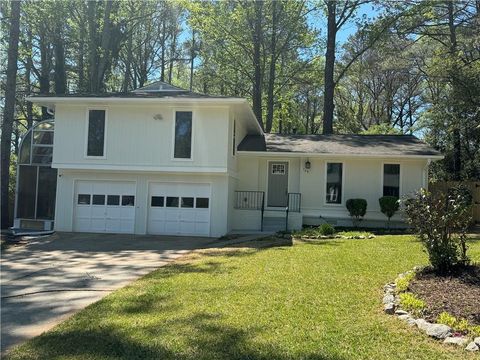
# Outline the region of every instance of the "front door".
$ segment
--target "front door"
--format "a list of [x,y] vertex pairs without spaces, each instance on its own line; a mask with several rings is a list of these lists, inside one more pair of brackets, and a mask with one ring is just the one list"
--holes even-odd
[[288,162],[284,161],[280,161],[278,162],[269,162],[268,171],[268,193],[267,206],[272,207],[283,207],[287,206],[288,188]]

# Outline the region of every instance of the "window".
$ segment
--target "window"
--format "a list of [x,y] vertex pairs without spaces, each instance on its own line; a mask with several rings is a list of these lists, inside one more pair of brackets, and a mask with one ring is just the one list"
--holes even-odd
[[284,175],[285,173],[285,164],[272,164],[272,174],[275,175]]
[[151,207],[163,207],[164,205],[164,197],[162,196],[152,196],[151,199]]
[[235,156],[236,148],[236,122],[234,119],[233,126],[233,144],[232,155]]
[[118,206],[120,203],[120,196],[118,195],[108,195],[107,198],[107,205],[114,206]]
[[179,205],[179,198],[177,197],[167,197],[166,202],[166,207],[178,207]]
[[89,110],[88,127],[87,152],[87,156],[100,157],[104,156],[105,127],[105,110]]
[[181,159],[191,159],[192,128],[192,112],[179,111],[176,112],[175,125],[174,153],[174,158]]
[[400,164],[384,164],[383,171],[383,196],[393,196],[399,198],[400,194]]
[[335,204],[342,204],[342,179],[343,163],[327,163],[327,168],[326,191],[326,203]]
[[194,202],[194,198],[192,197],[182,197],[181,202],[181,207],[184,208],[193,208]]
[[93,195],[92,200],[92,204],[95,205],[105,205],[105,195]]
[[89,205],[90,203],[90,194],[79,194],[78,197],[78,202],[76,202],[80,205]]
[[209,206],[209,198],[196,198],[196,208],[208,208]]
[[131,195],[123,195],[122,198],[122,206],[134,206],[135,198],[135,196]]

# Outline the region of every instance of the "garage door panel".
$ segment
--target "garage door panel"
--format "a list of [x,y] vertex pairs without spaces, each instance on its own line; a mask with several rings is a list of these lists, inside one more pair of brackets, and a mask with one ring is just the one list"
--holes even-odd
[[[132,233],[134,232],[135,216],[135,206],[121,206],[121,199],[123,195],[136,196],[136,186],[134,182],[111,181],[86,181],[82,180],[76,182],[75,190],[74,219],[74,230],[82,232]],[[78,204],[80,195],[82,204]]]
[[149,187],[147,231],[152,234],[165,234],[188,235],[208,236],[210,232],[210,208],[205,208],[195,207],[196,198],[205,198],[210,200],[211,188],[210,184],[165,183],[151,183]]

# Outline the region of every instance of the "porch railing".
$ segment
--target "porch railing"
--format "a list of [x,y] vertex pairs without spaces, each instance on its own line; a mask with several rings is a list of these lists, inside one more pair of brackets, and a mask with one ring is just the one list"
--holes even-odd
[[288,224],[289,212],[300,212],[301,210],[301,193],[288,193],[287,205],[285,209],[285,231],[288,231]]
[[242,210],[257,210],[261,211],[261,231],[263,231],[264,206],[265,194],[263,191],[235,191],[235,197],[234,208]]

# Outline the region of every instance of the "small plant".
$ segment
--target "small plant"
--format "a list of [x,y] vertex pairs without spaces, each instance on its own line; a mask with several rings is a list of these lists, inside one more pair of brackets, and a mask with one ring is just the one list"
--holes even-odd
[[471,221],[471,200],[466,196],[464,191],[454,189],[446,193],[442,192],[434,194],[422,189],[412,198],[405,200],[405,216],[407,221],[412,227],[420,241],[422,242],[429,257],[429,260],[435,271],[439,273],[447,273],[452,270],[454,266],[468,264],[466,237],[466,233]]
[[367,201],[364,199],[348,199],[346,202],[346,207],[352,219],[354,226],[357,226],[359,221],[365,216],[367,208]]
[[399,200],[397,197],[391,196],[384,196],[380,198],[379,197],[379,202],[380,208],[382,213],[386,215],[388,219],[387,226],[388,229],[390,229],[390,221],[391,219],[398,210],[399,208]]
[[322,223],[318,228],[318,232],[322,235],[326,236],[333,235],[335,232],[335,230],[333,226],[327,223]]
[[400,292],[404,292],[407,290],[410,283],[415,277],[415,273],[414,272],[410,272],[408,273],[402,277],[397,278],[395,282],[397,291]]
[[475,326],[469,324],[468,320],[464,319],[458,319],[452,315],[446,312],[442,312],[437,319],[437,323],[443,324],[448,326],[459,332],[464,333],[469,333],[475,336],[480,335],[480,326]]
[[403,308],[407,311],[411,312],[415,314],[421,314],[424,309],[425,309],[426,305],[424,301],[418,298],[413,294],[408,292],[405,292],[400,294],[400,303],[402,307]]
[[453,316],[446,312],[442,312],[438,317],[437,319],[437,323],[446,325],[452,328],[454,328],[456,323],[457,323],[457,319]]

